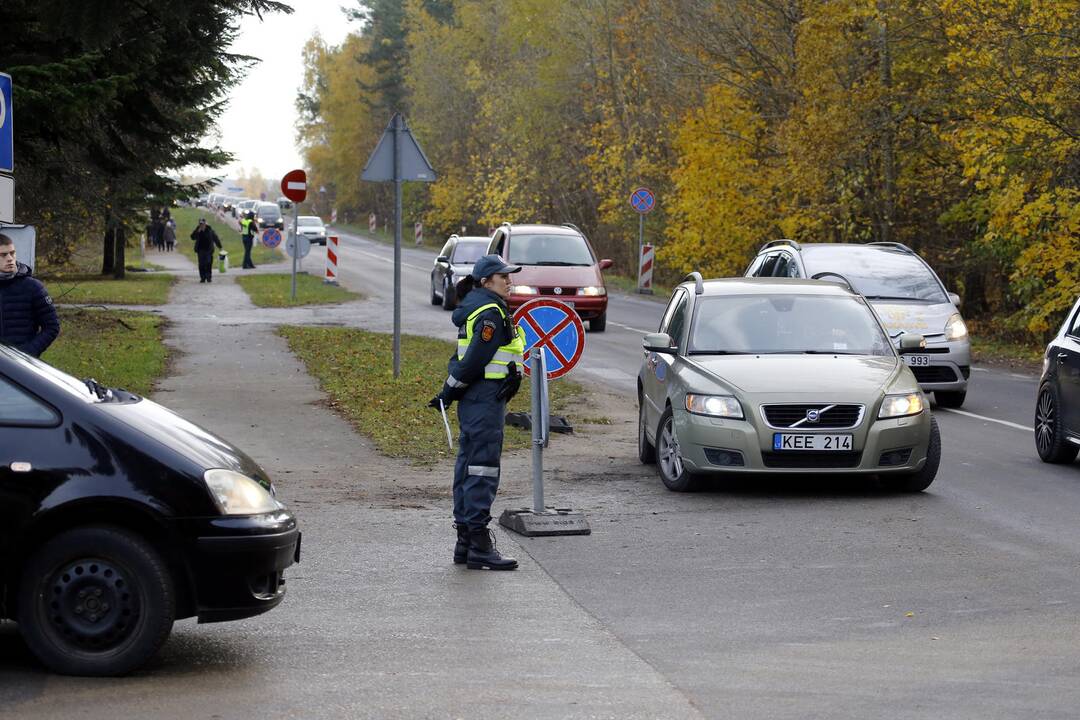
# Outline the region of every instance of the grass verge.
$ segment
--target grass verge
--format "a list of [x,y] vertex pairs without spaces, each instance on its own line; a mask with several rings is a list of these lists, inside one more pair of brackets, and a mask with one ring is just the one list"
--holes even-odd
[[[355,235],[374,240],[383,244],[394,245],[394,231],[380,228],[373,233],[369,231],[367,224],[349,223],[340,222],[333,225],[331,229],[337,229]],[[408,227],[402,238],[402,246],[406,248],[424,247],[431,249],[440,249],[446,240],[446,236],[433,236],[425,234],[422,245],[416,246],[414,238],[412,228]]]
[[[219,220],[214,212],[203,208],[174,208],[170,211],[177,224],[177,251],[182,252],[194,261],[193,242],[189,237],[196,227],[199,218],[205,218],[210,226],[214,229],[222,243],[224,250],[229,253],[230,267],[241,267],[243,258],[243,245],[239,231],[232,228],[223,221]],[[276,263],[286,259],[283,250],[267,248],[256,239],[252,252],[252,260],[256,265]],[[215,259],[215,273],[218,264]],[[154,253],[148,249],[148,253]]]
[[1044,347],[983,337],[971,336],[972,363],[1008,365],[1036,371],[1041,364],[1044,351]]
[[306,274],[297,274],[297,291],[295,300],[291,298],[291,274],[255,274],[237,276],[236,281],[247,293],[254,304],[260,307],[285,307],[320,304],[337,304],[363,298],[361,294],[347,290],[338,286],[324,283],[320,278]]
[[43,355],[43,360],[80,379],[92,377],[107,386],[121,388],[143,395],[150,394],[154,384],[165,372],[167,364],[167,349],[162,340],[163,319],[154,314],[115,310],[101,310],[81,308],[60,308],[61,332],[58,338]]
[[115,280],[107,276],[95,275],[80,275],[55,278],[47,281],[47,287],[55,302],[72,304],[87,303],[139,305],[161,305],[167,302],[170,288],[175,281],[175,277],[165,273],[146,273],[140,272],[128,274],[123,280]]
[[[445,430],[438,412],[427,407],[427,402],[438,393],[446,376],[447,361],[456,346],[447,341],[408,335],[401,337],[401,374],[395,382],[392,375],[392,335],[347,328],[283,326],[278,330],[330,398],[331,406],[353,424],[359,431],[373,440],[380,451],[392,457],[406,458],[416,463],[427,464],[452,456],[447,445]],[[572,399],[583,393],[581,385],[562,379],[549,384],[553,412],[564,414]],[[527,432],[507,426],[503,446],[508,449],[529,447],[531,439]],[[527,378],[509,407],[508,411],[527,411],[529,407],[529,382]],[[450,411],[449,416],[456,451],[458,442],[456,412]]]
[[604,276],[605,285],[628,294],[638,295],[643,298],[652,299],[658,302],[666,303],[671,294],[675,286],[667,286],[654,283],[652,294],[637,294],[637,278],[605,273]]

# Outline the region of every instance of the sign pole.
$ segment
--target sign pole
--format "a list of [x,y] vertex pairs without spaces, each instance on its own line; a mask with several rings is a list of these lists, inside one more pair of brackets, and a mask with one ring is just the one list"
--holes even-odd
[[401,116],[396,113],[393,120],[394,136],[394,164],[395,210],[394,256],[394,301],[393,356],[393,376],[396,380],[400,374],[401,311],[401,274],[402,214],[402,185],[401,160]]
[[541,381],[546,371],[543,355],[543,348],[537,348],[537,351],[532,353],[530,358],[531,370],[532,463],[533,485],[533,512],[540,515],[546,511],[544,498],[543,481],[543,439],[544,419],[542,394],[545,384]]
[[293,249],[292,258],[291,296],[292,300],[296,300],[297,284],[297,258],[299,254],[298,219],[298,203],[294,203]]
[[639,242],[637,255],[639,268],[637,286],[638,291],[640,292],[642,288],[642,256],[644,245],[644,222],[645,218],[644,214],[639,213]]

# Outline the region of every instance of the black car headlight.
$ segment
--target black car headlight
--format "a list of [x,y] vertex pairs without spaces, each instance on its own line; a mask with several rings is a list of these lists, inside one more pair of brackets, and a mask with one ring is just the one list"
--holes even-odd
[[221,469],[211,469],[204,472],[204,479],[221,513],[227,515],[253,515],[274,512],[286,508],[265,487],[250,477],[231,470]]

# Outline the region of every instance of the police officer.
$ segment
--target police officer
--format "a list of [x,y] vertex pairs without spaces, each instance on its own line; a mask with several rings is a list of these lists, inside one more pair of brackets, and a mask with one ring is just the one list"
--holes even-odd
[[501,555],[495,547],[494,536],[488,528],[491,507],[498,489],[506,402],[516,393],[521,381],[520,368],[523,362],[524,333],[514,325],[506,303],[511,285],[510,274],[521,270],[520,266],[507,265],[497,254],[482,256],[475,264],[471,274],[457,284],[459,306],[451,317],[458,330],[458,350],[450,359],[448,376],[441,391],[428,405],[438,408],[458,399],[458,416],[460,428],[459,449],[453,484],[454,516],[458,536],[454,551],[454,562],[472,569],[514,570],[518,561]]
[[243,247],[244,247],[243,269],[255,269],[251,256],[256,230],[255,216],[254,212],[249,211],[240,222]]

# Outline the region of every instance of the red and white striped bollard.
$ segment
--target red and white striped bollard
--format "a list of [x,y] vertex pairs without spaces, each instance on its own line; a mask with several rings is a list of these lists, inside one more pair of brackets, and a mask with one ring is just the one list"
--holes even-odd
[[331,235],[327,237],[326,264],[324,283],[338,285],[337,274],[338,248],[339,240],[338,236]]

